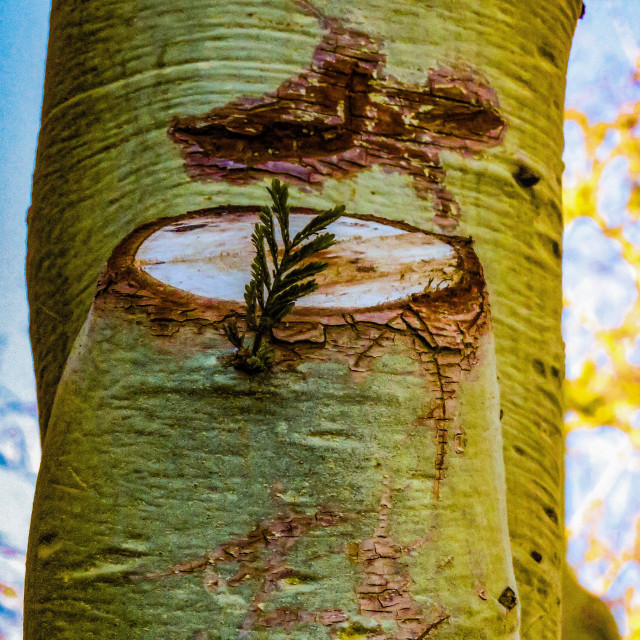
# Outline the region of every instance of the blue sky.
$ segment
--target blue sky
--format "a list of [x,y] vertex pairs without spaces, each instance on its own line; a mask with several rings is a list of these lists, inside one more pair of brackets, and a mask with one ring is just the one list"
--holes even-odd
[[[48,23],[49,0],[0,0],[0,279],[0,349],[4,350],[4,357],[0,356],[0,382],[24,400],[34,398],[34,384],[30,369],[29,352],[24,329],[27,321],[27,310],[24,280],[25,242],[26,233],[25,218],[30,198],[31,181],[40,113]],[[11,360],[11,371],[7,362]]]

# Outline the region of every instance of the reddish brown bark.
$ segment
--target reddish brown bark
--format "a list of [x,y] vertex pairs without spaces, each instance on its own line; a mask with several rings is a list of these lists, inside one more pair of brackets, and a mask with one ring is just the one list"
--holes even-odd
[[309,188],[321,186],[326,180],[346,177],[375,165],[411,176],[418,196],[433,199],[434,221],[442,230],[454,230],[460,215],[459,206],[445,184],[445,171],[440,161],[440,152],[445,149],[466,155],[501,143],[506,124],[498,108],[497,96],[478,73],[469,68],[432,70],[423,84],[401,82],[385,71],[386,58],[381,41],[357,30],[344,28],[334,19],[322,19],[328,32],[315,49],[310,66],[297,76],[283,82],[276,91],[259,98],[239,98],[204,115],[174,119],[169,130],[169,137],[180,145],[188,174],[195,179],[245,183],[261,179],[270,174]]

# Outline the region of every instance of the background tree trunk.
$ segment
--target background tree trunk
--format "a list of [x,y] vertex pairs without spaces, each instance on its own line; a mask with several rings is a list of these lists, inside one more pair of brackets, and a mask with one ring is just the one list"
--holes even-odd
[[[564,73],[580,1],[545,0],[531,7],[512,0],[348,3],[191,1],[185,8],[167,0],[53,3],[43,116],[29,225],[29,288],[44,445],[30,544],[25,626],[27,638],[122,637],[228,638],[232,628],[249,637],[277,638],[288,630],[310,637],[508,637],[558,637],[563,551],[561,405],[560,186]],[[175,306],[176,292],[166,288],[159,298],[122,285],[137,271],[114,272],[126,236],[150,222],[208,208],[263,205],[265,177],[275,174],[295,185],[295,203],[320,210],[343,202],[350,213],[372,215],[454,238],[472,237],[491,302],[493,332],[484,313],[485,341],[456,387],[456,416],[445,430],[425,409],[435,396],[429,376],[405,369],[410,349],[380,353],[380,370],[354,376],[355,361],[307,362],[258,384],[215,362],[226,347],[211,316]],[[371,563],[386,557],[386,579],[400,583],[397,598],[413,598],[410,618],[367,612],[361,591]],[[318,419],[357,429],[353,459],[339,447],[306,447],[306,465],[293,465],[299,431]],[[497,463],[489,486],[461,471],[482,449],[473,449],[502,417],[506,482]],[[421,450],[433,462],[418,483],[406,450]],[[424,347],[434,362],[456,350],[434,339]],[[511,555],[500,531],[503,500],[507,499]],[[355,319],[356,334],[341,337],[349,351],[370,319]],[[503,563],[477,555],[484,535]],[[385,535],[391,550],[369,557],[367,549]],[[420,417],[427,421],[415,446],[406,439]],[[494,340],[501,400],[497,408],[492,350]],[[449,594],[437,591],[450,575],[458,576]],[[425,326],[395,328],[403,333],[433,328]],[[458,456],[462,428],[469,441]],[[95,285],[102,271],[100,294],[94,302]],[[488,447],[501,444],[495,428]],[[134,301],[141,292],[149,313]],[[508,580],[512,559],[516,583]],[[484,280],[476,291],[484,301]]]

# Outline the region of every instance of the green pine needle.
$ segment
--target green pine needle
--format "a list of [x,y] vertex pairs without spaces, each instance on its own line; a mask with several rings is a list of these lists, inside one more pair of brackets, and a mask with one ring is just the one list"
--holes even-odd
[[[318,214],[299,232],[291,240],[290,231],[290,208],[288,204],[288,186],[275,178],[267,189],[271,197],[272,204],[261,209],[251,239],[256,252],[251,267],[251,281],[245,286],[246,322],[247,329],[255,334],[251,346],[245,346],[245,334],[240,334],[235,318],[225,324],[224,330],[228,340],[236,349],[230,364],[235,368],[251,374],[271,369],[275,362],[273,349],[268,343],[272,338],[272,328],[292,310],[298,300],[319,288],[314,277],[326,269],[329,263],[310,259],[313,255],[330,247],[335,243],[335,236],[330,233],[321,233],[344,214],[345,206],[339,206]],[[282,240],[282,249],[278,245],[277,228]]]

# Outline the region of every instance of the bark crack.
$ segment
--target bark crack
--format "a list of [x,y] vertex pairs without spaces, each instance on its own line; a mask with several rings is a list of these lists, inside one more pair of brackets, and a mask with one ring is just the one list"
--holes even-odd
[[397,630],[391,634],[383,631],[381,625],[366,636],[372,640],[418,640],[425,637],[434,626],[435,622],[430,622],[421,605],[414,598],[411,592],[412,580],[402,561],[402,557],[413,552],[428,542],[427,538],[403,545],[394,540],[390,531],[390,517],[392,505],[391,477],[388,475],[384,477],[383,489],[378,512],[378,523],[372,537],[362,541],[353,555],[353,560],[362,567],[363,578],[357,589],[360,614],[371,618],[379,623],[393,623]]
[[[130,575],[132,581],[151,581],[199,573],[203,573],[203,584],[208,592],[213,593],[222,589],[235,588],[247,581],[253,582],[256,586],[243,620],[239,629],[239,638],[247,637],[254,628],[276,627],[290,629],[301,623],[316,622],[329,627],[344,621],[349,617],[341,610],[337,609],[315,612],[311,612],[296,608],[268,607],[270,596],[281,589],[285,580],[304,580],[308,578],[306,574],[287,565],[287,557],[296,543],[314,529],[337,526],[346,519],[346,515],[323,509],[314,514],[281,514],[270,520],[261,523],[248,534],[223,544],[199,559],[174,565],[169,570]],[[226,579],[213,569],[223,565],[236,565],[235,573]]]

